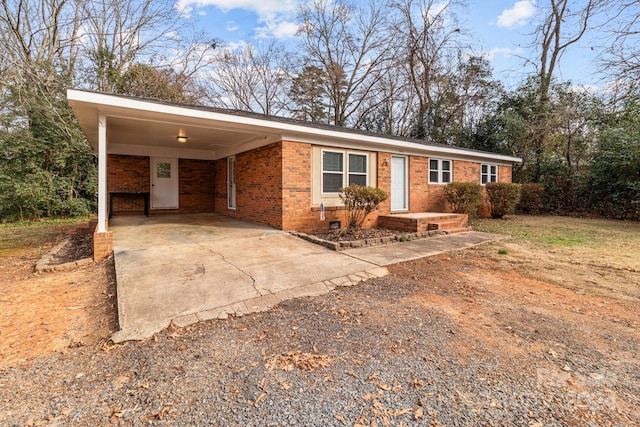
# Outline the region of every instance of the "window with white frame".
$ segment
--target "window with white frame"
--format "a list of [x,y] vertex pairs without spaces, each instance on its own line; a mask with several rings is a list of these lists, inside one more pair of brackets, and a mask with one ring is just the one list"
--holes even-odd
[[436,159],[429,159],[429,183],[434,184],[444,184],[448,183],[452,181],[452,160]]
[[348,156],[348,185],[354,185],[367,186],[367,164],[368,162],[367,155],[363,154],[359,154],[349,153]]
[[484,185],[490,182],[498,182],[498,165],[481,164],[481,184]]
[[330,150],[322,150],[322,193],[326,194],[339,193],[340,188],[355,184],[364,186],[368,185],[368,155],[364,154]]

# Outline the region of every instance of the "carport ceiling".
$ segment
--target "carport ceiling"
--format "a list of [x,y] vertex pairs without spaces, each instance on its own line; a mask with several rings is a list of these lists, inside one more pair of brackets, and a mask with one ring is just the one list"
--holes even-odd
[[[117,117],[107,117],[108,133],[108,143],[175,148],[184,148],[200,150],[213,150],[240,145],[248,141],[266,136],[264,133],[254,133],[231,130],[193,123],[193,121],[179,121],[173,122]],[[178,134],[185,135],[189,138],[186,144],[182,144],[177,141]]]

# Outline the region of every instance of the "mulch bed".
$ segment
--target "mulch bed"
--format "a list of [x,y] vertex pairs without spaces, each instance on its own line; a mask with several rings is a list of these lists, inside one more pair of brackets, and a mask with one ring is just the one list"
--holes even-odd
[[325,233],[313,233],[313,235],[322,239],[334,242],[353,241],[363,240],[367,239],[401,235],[407,233],[398,230],[394,230],[383,228],[369,228],[347,233],[342,230],[335,230]]

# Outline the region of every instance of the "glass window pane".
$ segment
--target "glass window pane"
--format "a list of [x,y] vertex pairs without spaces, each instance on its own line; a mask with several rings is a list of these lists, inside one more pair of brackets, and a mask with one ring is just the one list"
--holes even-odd
[[490,182],[497,182],[497,176],[495,175],[491,175],[490,178]]
[[171,163],[167,163],[161,162],[163,163],[158,162],[156,167],[157,169],[157,178],[171,178]]
[[487,176],[486,174],[482,174],[481,178],[482,184],[486,184],[488,179],[487,180]]
[[365,155],[349,154],[349,172],[367,173],[367,164],[366,160],[367,158]]
[[325,193],[338,193],[340,188],[343,186],[343,178],[342,174],[328,173],[323,173],[323,187],[322,191]]
[[323,152],[323,171],[343,172],[343,153],[333,152]]
[[481,172],[482,174],[486,174],[488,173],[488,169],[486,164],[483,164],[481,167]]
[[430,170],[438,170],[438,160],[435,160],[431,159],[429,164]]
[[438,174],[437,170],[435,171],[431,171],[429,175],[430,179],[429,177],[430,182],[434,183],[438,182]]
[[450,172],[445,171],[445,172],[442,173],[442,183],[449,183],[450,181],[450,176],[451,178]]
[[366,179],[366,175],[358,175],[350,174],[349,177],[349,185],[357,185],[366,186],[367,184]]
[[447,160],[443,160],[442,163],[442,170],[446,171],[450,171],[451,162]]

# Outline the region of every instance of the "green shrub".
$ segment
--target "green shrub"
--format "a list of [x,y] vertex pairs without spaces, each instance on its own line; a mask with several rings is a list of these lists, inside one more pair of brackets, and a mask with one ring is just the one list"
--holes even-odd
[[465,213],[475,216],[479,207],[482,203],[482,188],[480,184],[464,182],[451,182],[444,187],[445,196],[447,201],[451,207],[453,212],[458,213]]
[[379,204],[388,198],[388,195],[382,190],[378,188],[353,185],[341,189],[340,197],[344,204],[347,210],[347,222],[346,231],[348,232],[361,229],[367,215],[377,208]]
[[521,195],[520,200],[517,206],[517,211],[527,214],[537,214],[544,211],[544,200],[545,190],[543,184],[533,183],[527,183],[521,185]]
[[504,183],[494,183],[487,183],[485,187],[491,210],[491,216],[494,218],[501,218],[505,215],[514,212],[520,198],[521,192],[520,184]]

